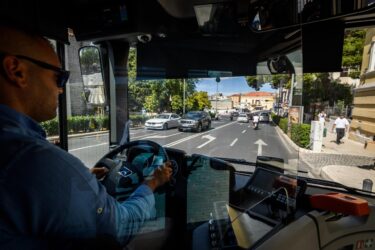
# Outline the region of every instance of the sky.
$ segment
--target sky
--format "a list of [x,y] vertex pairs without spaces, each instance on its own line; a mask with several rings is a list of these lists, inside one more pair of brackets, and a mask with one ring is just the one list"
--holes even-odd
[[[246,82],[245,77],[222,77],[220,82],[217,84],[215,78],[207,78],[201,79],[196,83],[196,87],[197,91],[204,91],[208,92],[208,95],[212,95],[216,93],[218,88],[218,92],[226,96],[234,94],[252,92],[256,90],[248,86]],[[275,89],[271,88],[270,84],[266,83],[259,91],[271,92],[275,93]]]

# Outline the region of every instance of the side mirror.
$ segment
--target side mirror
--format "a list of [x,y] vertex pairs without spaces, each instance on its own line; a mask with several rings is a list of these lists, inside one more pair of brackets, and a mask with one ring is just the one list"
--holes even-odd
[[267,60],[267,64],[268,68],[272,75],[273,74],[294,74],[295,72],[293,64],[290,61],[287,56],[283,55],[281,55]]
[[98,48],[94,46],[86,46],[79,49],[79,59],[84,88],[84,93],[90,93],[86,96],[86,101],[91,104],[104,107],[105,102],[105,97],[103,79],[102,69],[101,65],[100,53]]

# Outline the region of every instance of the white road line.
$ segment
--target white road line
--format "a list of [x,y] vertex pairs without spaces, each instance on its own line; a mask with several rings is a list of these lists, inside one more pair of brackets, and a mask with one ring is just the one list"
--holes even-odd
[[155,136],[160,134],[156,133],[152,133],[150,134],[144,135],[135,137],[131,137],[131,141],[132,140],[136,138],[139,139],[143,139],[154,135]]
[[208,141],[202,144],[197,147],[198,149],[203,147],[209,143],[215,140],[216,138],[210,135],[206,135],[202,136],[202,140],[203,139],[205,138],[209,140]]
[[76,151],[84,149],[96,147],[106,145],[108,145],[108,143],[100,143],[102,144],[98,144],[84,147],[78,148],[76,148],[68,151],[71,152]]
[[163,138],[165,138],[181,134],[183,133],[181,132],[177,133],[176,133],[169,135],[157,135],[146,137],[144,138],[156,138],[154,139],[160,138],[158,139]]
[[242,133],[245,133],[246,131],[247,130],[243,130]]
[[235,122],[231,122],[226,124],[225,124],[221,126],[215,128],[209,131],[202,133],[197,133],[199,134],[189,136],[176,141],[170,143],[162,146],[166,147],[171,147],[186,141],[194,138],[200,136],[207,134],[213,131],[213,130],[217,130],[222,128],[233,124]]
[[230,145],[231,147],[234,146],[235,142],[236,143],[238,139],[237,137]]

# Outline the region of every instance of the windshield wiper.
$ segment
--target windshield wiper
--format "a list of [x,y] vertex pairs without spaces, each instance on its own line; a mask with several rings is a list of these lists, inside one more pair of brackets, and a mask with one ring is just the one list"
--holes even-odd
[[364,194],[375,195],[373,192],[360,189],[347,186],[340,183],[335,182],[326,180],[309,178],[306,177],[302,178],[308,182],[308,183],[320,185],[324,186],[328,186],[333,187],[345,189],[348,193],[353,194]]
[[219,159],[232,163],[241,164],[243,165],[256,166],[256,163],[252,162],[249,162],[244,159],[237,159],[231,158],[219,157],[215,157],[213,158]]

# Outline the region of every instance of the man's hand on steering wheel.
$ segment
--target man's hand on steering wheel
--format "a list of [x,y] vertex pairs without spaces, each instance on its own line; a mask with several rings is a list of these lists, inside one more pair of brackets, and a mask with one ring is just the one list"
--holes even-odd
[[156,168],[151,178],[151,179],[145,181],[145,184],[149,186],[153,192],[155,189],[161,186],[162,186],[168,182],[169,182],[172,175],[173,170],[172,169],[172,163],[169,161],[168,161],[164,163],[163,166]]
[[109,171],[109,169],[105,167],[94,167],[90,169],[90,172],[95,175],[98,180],[102,179]]

